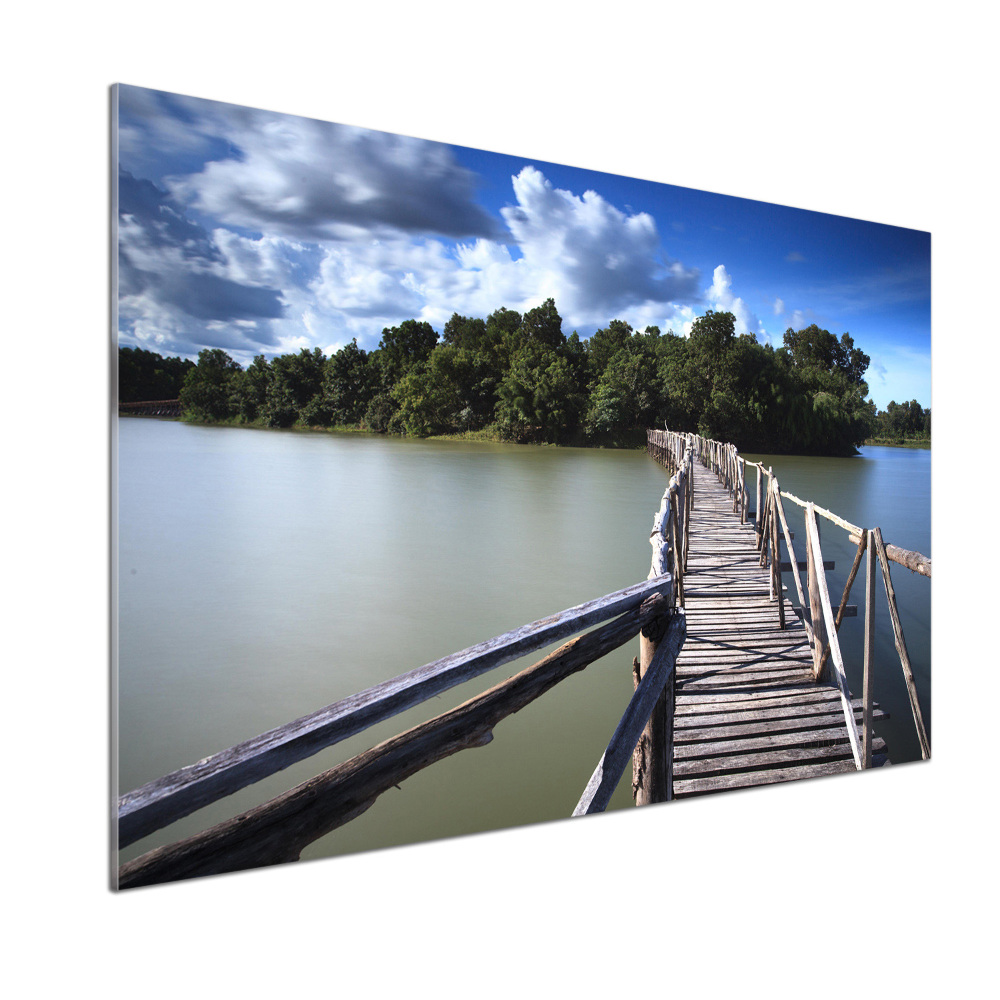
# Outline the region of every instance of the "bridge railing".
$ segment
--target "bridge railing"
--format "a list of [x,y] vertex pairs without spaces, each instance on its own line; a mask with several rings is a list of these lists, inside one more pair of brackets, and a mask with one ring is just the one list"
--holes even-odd
[[118,409],[119,415],[128,416],[136,415],[151,416],[168,416],[175,417],[181,415],[181,404],[179,399],[127,402],[118,402]]
[[[900,619],[889,563],[893,562],[930,579],[932,561],[924,555],[884,543],[880,528],[863,529],[818,505],[782,491],[772,468],[742,458],[734,445],[692,435],[696,453],[704,465],[713,471],[733,496],[734,511],[740,511],[741,524],[752,518],[762,565],[770,567],[770,594],[778,603],[780,627],[785,628],[782,571],[792,571],[799,610],[813,653],[815,679],[830,681],[828,663],[833,660],[833,682],[840,692],[854,758],[858,770],[872,766],[872,716],[873,708],[875,563],[877,559],[885,588],[896,647],[923,759],[929,759],[930,749]],[[858,611],[847,603],[865,552],[867,556],[862,709],[862,730],[860,736],[851,706],[838,634],[843,618]],[[823,561],[818,516],[847,532],[850,541],[858,548],[835,616],[825,573],[833,564]],[[797,562],[782,499],[802,507],[806,515],[805,563]],[[755,506],[750,511],[747,469],[756,469]],[[783,563],[780,552],[780,538],[785,540],[789,560]],[[804,569],[807,575],[805,588],[799,571]]]
[[389,680],[128,792],[117,800],[117,839],[121,849],[200,809],[459,684],[573,635],[577,636],[526,669],[455,708],[383,742],[258,807],[184,840],[150,851],[118,868],[118,886],[122,888],[297,860],[304,847],[364,812],[382,793],[423,768],[462,749],[489,743],[495,724],[535,700],[560,681],[640,635],[640,656],[633,661],[634,694],[572,815],[582,815],[605,810],[628,762],[633,758],[633,792],[637,806],[671,797],[669,766],[663,766],[671,720],[674,664],[687,632],[683,609],[675,606],[681,593],[693,455],[679,438],[664,445],[676,468],[654,519],[651,568],[647,580],[523,626]]

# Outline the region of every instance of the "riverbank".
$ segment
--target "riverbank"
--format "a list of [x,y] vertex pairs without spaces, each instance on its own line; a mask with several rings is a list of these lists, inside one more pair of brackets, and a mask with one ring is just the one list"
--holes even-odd
[[931,450],[931,443],[930,439],[895,439],[875,437],[865,440],[864,446],[878,446],[902,448],[922,449],[927,450]]
[[[287,427],[277,427],[260,420],[247,421],[235,416],[221,420],[205,421],[183,417],[155,417],[205,427],[229,427],[258,430],[276,430],[309,433],[366,435],[383,438],[470,443],[514,444],[542,448],[577,448],[608,449],[620,451],[645,451],[645,429],[616,436],[589,437],[580,430],[558,443],[526,439],[513,439],[504,435],[497,426],[492,424],[480,429],[428,435],[422,437],[386,431],[377,431],[360,425],[344,424],[330,426],[306,424],[298,421]],[[872,438],[864,442],[865,447],[871,445],[902,448],[931,449],[931,442],[923,439],[899,440]],[[849,454],[818,455],[813,457],[853,457],[860,453],[855,449]],[[119,412],[119,416],[152,416],[147,414],[136,414]],[[793,457],[800,453],[773,452]]]

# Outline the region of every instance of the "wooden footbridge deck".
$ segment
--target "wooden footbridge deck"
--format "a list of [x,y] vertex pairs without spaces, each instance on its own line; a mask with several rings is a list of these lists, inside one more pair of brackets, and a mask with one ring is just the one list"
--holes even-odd
[[[890,578],[890,560],[929,578],[930,559],[884,543],[879,528],[867,530],[781,491],[773,471],[740,458],[734,446],[687,434],[652,429],[647,435],[649,454],[672,473],[653,522],[651,566],[647,580],[554,614],[419,667],[174,772],[118,797],[115,827],[118,848],[135,843],[200,809],[459,684],[559,642],[564,643],[535,663],[460,705],[356,755],[266,802],[187,839],[155,848],[120,866],[113,882],[123,888],[298,860],[303,848],[370,808],[382,793],[443,757],[491,742],[494,727],[563,680],[639,637],[639,656],[633,660],[634,692],[572,814],[602,812],[631,761],[633,800],[639,805],[736,788],[868,768],[887,762],[887,749],[871,725],[881,714],[873,698],[873,600],[877,557],[923,757],[930,755]],[[851,698],[837,635],[842,618],[858,611],[846,603],[866,552],[864,679],[858,698]],[[827,585],[817,515],[847,531],[858,548],[835,616]],[[797,562],[783,500],[805,507],[804,561]],[[755,506],[751,509],[747,474],[756,470]],[[782,579],[788,572],[798,603]]]
[[[773,597],[769,570],[762,567],[755,526],[734,513],[730,493],[710,470],[697,463],[693,469],[694,515],[691,519],[684,586],[687,637],[676,666],[673,742],[673,797],[677,797],[856,770],[839,688],[815,681],[813,655],[807,631],[784,593],[784,629]],[[886,761],[884,740],[874,739],[875,765]],[[852,703],[857,724],[861,723],[862,703],[858,698]]]

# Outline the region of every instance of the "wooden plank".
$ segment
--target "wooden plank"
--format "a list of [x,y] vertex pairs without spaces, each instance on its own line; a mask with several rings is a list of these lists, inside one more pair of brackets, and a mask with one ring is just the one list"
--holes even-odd
[[799,730],[790,732],[764,733],[754,736],[716,741],[705,741],[680,745],[675,748],[675,762],[699,759],[710,759],[762,750],[798,747],[841,745],[849,748],[849,742],[844,731],[830,728],[819,728],[812,730]]
[[[722,695],[700,698],[694,695],[683,699],[677,706],[675,719],[680,720],[691,715],[721,713],[744,708],[748,709],[772,707],[790,704],[839,704],[839,694],[831,688],[812,686],[795,688],[785,692],[763,694],[738,698],[730,698]],[[852,703],[860,707],[861,699],[852,699]]]
[[683,611],[676,611],[672,616],[665,636],[658,644],[651,661],[579,801],[572,814],[578,816],[604,811],[630,760],[648,719],[667,684],[685,637],[685,624]]
[[[835,570],[835,561],[831,560],[824,560],[823,566],[824,570],[830,571]],[[781,561],[779,564],[782,571],[791,571],[793,564],[789,561]],[[800,560],[795,564],[799,570],[803,570],[807,569],[807,562]]]
[[655,577],[518,628],[394,678],[164,776],[118,798],[118,844],[122,848],[208,804],[256,782],[458,684],[563,639],[569,635],[639,607],[651,594],[672,595],[673,580],[669,575]]
[[763,691],[752,691],[744,693],[698,691],[694,690],[685,694],[684,699],[678,699],[677,716],[688,710],[700,710],[700,706],[722,704],[728,705],[738,702],[748,703],[758,700],[770,700],[789,697],[800,697],[805,699],[819,695],[826,698],[833,694],[839,699],[838,695],[829,687],[816,685],[810,681],[797,684],[787,684],[784,689]]
[[[746,754],[722,756],[711,759],[701,758],[675,762],[675,773],[678,780],[700,777],[715,776],[736,772],[748,772],[811,762],[835,760],[852,760],[849,742],[839,744],[807,747],[792,746],[770,751],[762,750]],[[879,741],[881,748],[885,752],[885,741]]]
[[782,706],[736,710],[725,713],[717,713],[694,715],[683,715],[675,717],[675,730],[679,732],[686,728],[708,728],[712,726],[738,725],[760,720],[774,720],[829,715],[839,715],[842,711],[839,699],[833,702],[823,703],[793,703]]
[[783,720],[759,720],[751,724],[738,724],[720,727],[711,726],[698,729],[678,729],[675,733],[675,744],[717,741],[726,738],[739,738],[755,736],[766,733],[791,732],[797,730],[831,729],[842,730],[846,727],[842,712],[839,716],[827,718],[823,716]]
[[850,772],[855,770],[853,760],[843,760],[732,774],[682,780],[677,781],[677,797],[730,790]]
[[469,701],[370,749],[254,809],[181,842],[151,851],[119,868],[119,888],[128,887],[294,861],[305,846],[368,809],[381,793],[432,763],[461,750],[491,742],[494,725],[539,697],[560,681],[633,638],[642,626],[669,611],[667,599],[657,593],[620,617],[566,643],[535,664]]

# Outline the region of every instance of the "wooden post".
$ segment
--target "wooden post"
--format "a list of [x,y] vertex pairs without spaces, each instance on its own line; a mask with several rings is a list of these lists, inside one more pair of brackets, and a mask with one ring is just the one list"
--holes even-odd
[[762,470],[759,464],[756,467],[756,472],[755,515],[754,525],[758,544],[762,525]]
[[812,539],[814,534],[818,535],[818,526],[813,510],[813,505],[809,502],[806,509],[806,535],[808,589],[811,619],[814,637],[813,655],[814,663],[814,678],[818,681],[823,678],[823,651],[828,641],[825,622],[823,617],[818,578],[818,572],[823,572],[822,566],[817,567],[813,551]]
[[863,740],[862,753],[863,766],[866,770],[872,766],[872,744],[873,740],[872,723],[873,683],[875,563],[869,531],[865,533],[864,539],[867,543],[865,623],[864,636],[864,653],[862,735]]
[[[867,533],[865,533],[859,543],[845,587],[835,620],[834,627],[835,631],[839,633],[847,603],[867,542]],[[829,644],[823,651],[823,662],[824,666],[830,652]]]
[[779,605],[779,629],[785,629],[785,613],[783,595],[781,571],[780,540],[778,525],[778,519],[775,515],[778,495],[778,485],[776,480],[772,480],[772,491],[774,495],[772,502],[771,533],[773,589]]
[[678,506],[678,493],[676,489],[671,490],[670,517],[668,528],[672,553],[671,568],[675,578],[675,593],[681,608],[684,608],[684,594],[682,556],[677,516]]
[[687,473],[686,508],[684,520],[684,543],[683,563],[686,572],[689,547],[689,528],[690,518],[693,506],[693,457],[687,466]]
[[895,643],[905,679],[923,759],[930,759],[930,750],[917,695],[916,687],[904,639],[890,574],[888,560],[879,527],[875,527],[872,531],[881,568],[894,632]]
[[[633,775],[632,788],[635,805],[640,806],[665,801],[669,798],[670,751],[669,744],[671,724],[672,706],[668,709],[668,698],[672,701],[673,689],[672,683],[659,697],[633,753]],[[633,681],[636,689],[651,664],[659,642],[665,633],[667,620],[663,618],[640,633],[640,656],[633,659]]]

